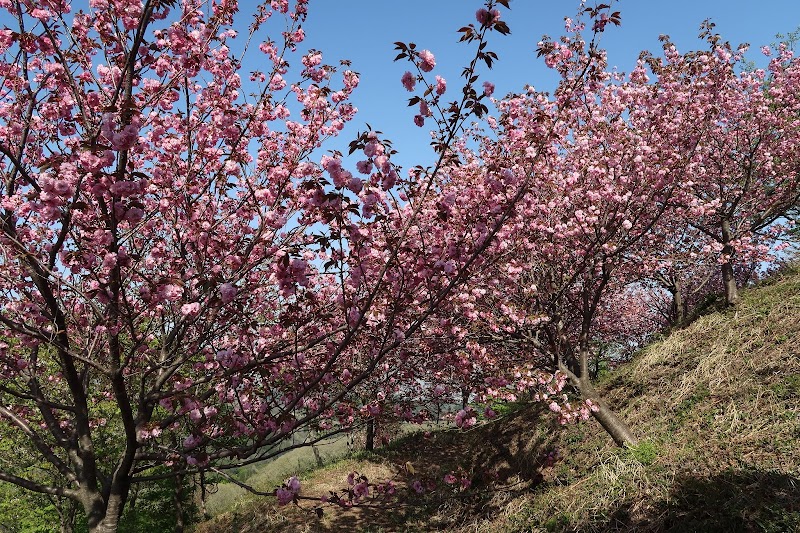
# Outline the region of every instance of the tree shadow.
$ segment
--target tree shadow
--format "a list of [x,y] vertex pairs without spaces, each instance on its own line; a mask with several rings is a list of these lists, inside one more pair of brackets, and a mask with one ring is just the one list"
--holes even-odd
[[[478,517],[488,518],[500,511],[507,501],[532,490],[543,481],[542,469],[552,465],[554,455],[550,453],[551,428],[544,422],[550,418],[540,404],[523,405],[500,420],[468,430],[450,429],[412,435],[387,448],[377,449],[370,460],[388,460],[396,467],[399,497],[386,505],[365,506],[352,510],[326,509],[325,530],[387,531],[446,530],[457,528]],[[469,480],[469,488],[461,488],[459,483],[448,485],[442,480],[449,472]],[[416,494],[411,488],[415,481],[420,481],[425,488],[421,494]]]
[[598,531],[628,531],[685,533],[696,532],[752,532],[779,533],[800,531],[800,478],[782,473],[747,469],[726,471],[711,477],[700,477],[689,475],[678,477],[667,500],[654,502],[629,501],[616,510],[608,519],[598,524]]

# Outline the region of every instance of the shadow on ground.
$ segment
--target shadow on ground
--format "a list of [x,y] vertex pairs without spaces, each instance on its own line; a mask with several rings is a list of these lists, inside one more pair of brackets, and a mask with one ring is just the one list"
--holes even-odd
[[[620,507],[605,520],[599,519],[592,531],[659,532],[683,533],[700,532],[752,532],[775,533],[800,532],[800,478],[776,472],[765,472],[753,470],[731,470],[709,478],[687,475],[676,479],[668,501],[654,502],[646,513],[637,512],[637,521],[631,521],[630,507],[636,502],[628,502]],[[561,531],[578,531],[566,523],[561,523],[555,529]]]
[[[362,531],[412,531],[454,529],[478,518],[492,518],[508,501],[533,490],[543,481],[542,470],[547,467],[553,428],[543,422],[541,404],[522,406],[496,423],[487,424],[468,431],[454,429],[403,439],[400,445],[380,450],[375,460],[392,462],[397,473],[398,488],[406,494],[390,506],[363,507],[357,510],[345,511],[326,509],[325,527],[327,531],[353,530]],[[449,486],[442,482],[444,475],[452,472],[462,475],[470,481],[469,490],[461,490],[458,485]],[[424,493],[419,496],[409,489],[416,480],[426,487]],[[411,463],[412,471],[408,470],[407,463]]]

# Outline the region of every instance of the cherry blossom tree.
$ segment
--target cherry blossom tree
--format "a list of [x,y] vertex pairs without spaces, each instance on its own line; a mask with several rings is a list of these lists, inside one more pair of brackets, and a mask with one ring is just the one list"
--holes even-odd
[[[501,101],[498,141],[487,141],[479,158],[494,162],[510,155],[523,159],[530,135],[539,131],[549,110],[567,103],[570,117],[561,119],[552,139],[555,155],[541,171],[544,177],[518,206],[518,218],[506,227],[485,262],[491,268],[474,280],[452,313],[464,316],[471,325],[459,327],[454,354],[470,351],[469,361],[485,361],[499,377],[474,384],[485,395],[501,396],[505,390],[539,386],[536,398],[548,402],[564,421],[593,414],[619,444],[635,443],[633,432],[601,401],[590,380],[591,347],[624,330],[643,339],[663,325],[654,314],[660,290],[647,284],[647,278],[660,280],[672,296],[671,320],[682,323],[686,298],[696,299],[708,285],[708,265],[719,262],[728,303],[734,303],[736,284],[751,274],[753,264],[768,259],[784,227],[776,224],[797,201],[798,172],[793,147],[797,130],[796,90],[788,90],[797,79],[795,58],[784,46],[767,70],[735,72],[742,56],[711,37],[712,51],[680,55],[667,40],[663,61],[645,54],[627,79],[606,71],[602,53],[576,36],[542,43],[541,54],[566,80],[581,79],[581,85],[562,84],[552,98],[533,92]],[[580,407],[560,398],[561,373],[582,397]]]
[[678,212],[694,230],[701,232],[711,241],[708,250],[718,254],[727,305],[734,305],[738,302],[737,263],[746,265],[771,260],[775,245],[789,227],[781,221],[800,198],[800,164],[794,147],[798,140],[798,62],[790,48],[782,44],[776,51],[764,46],[762,50],[770,59],[767,69],[745,69],[741,68],[745,46],[735,50],[712,32],[714,24],[706,23],[702,34],[709,44],[709,50],[680,54],[668,38],[664,38],[664,59],[647,58],[660,86],[671,86],[676,92],[676,102],[691,102],[693,115],[700,119],[691,122],[686,133],[697,141],[697,158],[702,162],[694,172],[682,176],[681,196],[677,198]]
[[719,255],[714,253],[707,236],[688,225],[682,217],[668,217],[663,218],[659,225],[655,227],[651,235],[651,245],[644,264],[643,283],[651,283],[667,292],[669,296],[663,301],[661,313],[671,326],[678,327],[685,325],[691,312],[704,297],[712,293],[718,286],[712,282],[718,278],[717,273],[718,269],[717,262]]
[[[498,8],[507,1],[490,0],[459,33],[475,51],[459,91],[437,74],[433,52],[396,42],[417,125],[434,124],[434,163],[405,173],[394,164],[392,143],[380,132],[366,130],[349,145],[354,166],[338,151],[321,152],[356,114],[351,98],[360,78],[346,63],[328,64],[320,51],[301,52],[308,0],[274,0],[257,5],[244,37],[236,0],[92,0],[81,6],[65,1],[0,0],[15,28],[0,30],[0,293],[0,425],[31,445],[49,473],[36,477],[6,461],[0,464],[0,480],[38,493],[79,502],[91,531],[114,531],[135,484],[228,470],[285,452],[289,436],[306,435],[295,446],[308,445],[389,413],[402,419],[427,417],[418,404],[453,394],[505,397],[532,387],[565,420],[594,415],[619,444],[632,444],[636,437],[596,393],[588,369],[594,343],[628,331],[608,315],[634,312],[641,265],[667,264],[650,254],[666,214],[712,241],[704,253],[719,254],[730,303],[735,262],[762,260],[781,229],[775,225],[797,199],[795,141],[798,117],[797,62],[782,47],[767,70],[734,74],[741,55],[712,39],[711,53],[679,55],[667,42],[664,61],[644,58],[628,77],[609,72],[596,41],[584,42],[582,24],[568,21],[569,36],[540,44],[541,55],[563,78],[553,96],[533,91],[496,102],[500,117],[489,117],[492,82],[479,83],[479,69],[498,59],[486,46],[488,33],[509,33]],[[620,17],[603,4],[587,9],[595,37]],[[300,486],[294,478],[276,494],[284,502],[296,500]],[[571,406],[560,394],[567,381],[579,392],[581,405]],[[464,408],[456,422],[474,424],[473,413]]]
[[[243,38],[237,1],[149,0],[141,2],[91,0],[87,3],[0,1],[15,27],[0,30],[0,176],[0,289],[4,300],[0,309],[0,424],[28,441],[53,475],[35,477],[3,461],[0,481],[81,504],[91,531],[114,531],[134,484],[225,469],[273,457],[285,450],[287,437],[307,430],[303,446],[350,428],[364,403],[360,388],[459,285],[507,218],[511,207],[503,206],[480,229],[483,239],[444,251],[420,242],[420,224],[438,191],[432,186],[467,118],[484,114],[483,96],[473,89],[478,66],[496,59],[484,46],[488,32],[508,33],[496,7],[507,2],[489,1],[463,33],[477,52],[465,71],[465,91],[445,105],[446,82],[439,77],[420,98],[441,115],[437,163],[405,177],[391,161],[391,143],[374,131],[364,132],[350,147],[362,159],[351,172],[337,151],[320,157],[320,149],[355,116],[350,98],[360,79],[344,65],[325,64],[321,51],[300,52],[307,0],[261,2]],[[407,46],[403,57],[419,72],[418,84],[435,66],[434,54]]]
[[[628,78],[607,71],[603,52],[581,38],[582,25],[568,21],[573,36],[540,44],[546,63],[562,74],[562,83],[552,97],[534,91],[500,101],[496,138],[487,137],[475,159],[488,162],[511,160],[522,162],[532,155],[531,140],[540,136],[544,124],[553,123],[548,148],[550,156],[540,165],[525,168],[543,177],[516,206],[516,216],[483,259],[485,268],[457,298],[450,312],[466,320],[453,319],[443,324],[457,327],[453,355],[469,351],[469,364],[480,361],[497,376],[480,385],[486,395],[503,396],[504,391],[540,387],[535,397],[548,402],[564,421],[593,415],[621,446],[637,442],[631,430],[602,400],[592,384],[589,368],[593,346],[613,329],[606,313],[634,290],[629,286],[640,278],[639,268],[650,243],[649,236],[668,209],[678,183],[676,176],[691,173],[696,164],[696,144],[684,135],[685,108],[672,104],[672,88],[653,86],[641,61]],[[449,185],[475,182],[471,172],[493,175],[491,163],[462,166],[451,173]],[[579,392],[580,405],[572,405],[559,395],[567,381]],[[503,193],[501,180],[482,194]]]
[[648,344],[654,335],[664,330],[668,323],[668,317],[663,312],[664,292],[639,281],[634,281],[622,286],[610,286],[600,305],[596,318],[596,325],[591,338],[595,354],[592,358],[590,372],[592,379],[596,379],[604,369],[614,369],[619,365],[629,361],[634,354]]

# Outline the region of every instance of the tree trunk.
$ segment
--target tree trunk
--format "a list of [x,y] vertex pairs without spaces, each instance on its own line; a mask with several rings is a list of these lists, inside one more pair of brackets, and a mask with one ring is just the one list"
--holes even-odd
[[117,533],[118,529],[118,518],[113,518],[109,517],[103,520],[98,526],[89,529],[89,533]]
[[207,499],[207,493],[205,476],[205,472],[201,470],[199,475],[200,493],[200,497],[199,501],[201,515],[204,521],[210,519],[210,514],[208,513],[206,501]]
[[88,528],[90,533],[116,533],[119,526],[119,520],[123,509],[124,501],[119,495],[110,495],[108,504],[105,508],[105,513],[99,512],[97,506],[93,507],[91,513],[87,513],[88,523]]
[[729,261],[722,264],[722,275],[726,301],[727,305],[732,307],[737,305],[739,301],[738,287],[736,282],[732,263]]
[[592,412],[593,417],[597,420],[612,438],[617,445],[621,447],[629,447],[636,446],[638,442],[625,422],[620,419],[614,412],[606,406],[604,401],[599,406],[599,410]]
[[596,380],[599,376],[599,371],[600,373],[602,363],[604,359],[606,353],[606,349],[605,345],[601,344],[598,348],[597,355],[593,359],[593,365],[590,371],[592,380]]
[[628,425],[620,418],[616,414],[599,395],[594,387],[590,382],[587,375],[578,381],[577,386],[583,400],[590,400],[596,406],[597,410],[591,410],[592,415],[607,432],[618,446],[623,447],[628,447],[635,446],[638,442]]
[[733,247],[730,243],[732,240],[732,233],[729,221],[724,218],[721,224],[722,234],[723,248],[722,252],[725,259],[722,265],[722,276],[725,295],[727,305],[732,307],[737,305],[739,301],[738,289],[733,267],[733,256],[735,252]]
[[375,424],[375,419],[371,417],[367,420],[366,427],[366,442],[365,447],[366,451],[374,451]]
[[90,527],[89,530],[90,533],[117,533],[119,525],[119,517],[113,514],[105,516],[101,522],[94,527]]
[[680,328],[685,324],[686,318],[686,311],[681,282],[679,280],[675,280],[672,287],[670,289],[673,298],[672,307],[672,326]]
[[183,476],[179,474],[176,474],[175,481],[175,488],[173,494],[173,499],[175,514],[175,521],[174,533],[183,533],[185,525],[184,520],[183,491]]
[[318,446],[312,444],[312,450],[315,457],[316,463],[318,467],[320,467],[324,466],[324,462],[319,450]]
[[592,415],[602,426],[618,446],[625,447],[635,446],[638,442],[630,428],[608,405],[599,395],[591,382],[589,370],[589,357],[590,353],[588,339],[589,321],[585,320],[579,346],[577,366],[573,372],[571,382],[578,390],[583,400],[590,400],[596,409],[591,411]]

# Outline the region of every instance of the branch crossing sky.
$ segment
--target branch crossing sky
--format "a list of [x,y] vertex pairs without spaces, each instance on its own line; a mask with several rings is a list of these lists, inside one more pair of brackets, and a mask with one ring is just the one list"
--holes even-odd
[[[483,5],[480,0],[406,0],[399,2],[364,0],[312,0],[305,28],[307,38],[302,46],[323,51],[326,62],[333,63],[340,59],[352,60],[352,69],[361,74],[361,83],[353,98],[360,113],[335,145],[343,152],[357,130],[368,123],[394,141],[398,154],[396,161],[404,165],[429,164],[433,158],[427,134],[431,121],[422,130],[412,123],[416,108],[406,107],[412,94],[403,89],[400,78],[410,65],[394,61],[394,41],[415,42],[420,49],[429,49],[435,54],[437,65],[431,75],[438,74],[446,78],[450,95],[455,99],[461,86],[460,72],[475,52],[470,46],[458,42],[458,28],[475,22],[475,11]],[[734,45],[744,42],[751,44],[748,58],[760,65],[767,63],[758,48],[777,41],[776,34],[786,34],[800,28],[800,2],[789,0],[730,1],[726,0],[616,0],[613,9],[622,13],[621,27],[608,26],[600,44],[608,50],[609,64],[630,72],[642,50],[661,52],[660,34],[669,34],[681,52],[706,46],[698,37],[700,23],[711,18],[722,37]],[[557,79],[534,52],[543,34],[556,38],[564,33],[564,17],[575,17],[579,3],[571,0],[510,0],[511,10],[499,9],[511,30],[511,36],[492,35],[488,48],[499,55],[499,61],[490,72],[484,68],[478,85],[486,79],[496,85],[495,97],[501,97],[510,92],[520,92],[528,84],[542,90],[552,90]]]

